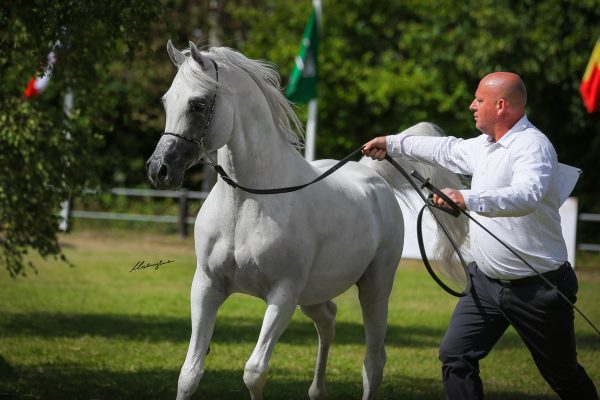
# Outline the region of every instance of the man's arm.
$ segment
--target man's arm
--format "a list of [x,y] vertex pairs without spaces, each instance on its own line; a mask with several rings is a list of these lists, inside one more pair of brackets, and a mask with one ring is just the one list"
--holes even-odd
[[394,135],[376,137],[365,144],[363,150],[363,154],[377,160],[383,160],[387,154],[393,157],[402,157],[414,161],[440,166],[456,173],[472,175],[473,166],[478,155],[480,146],[478,138],[465,140],[449,136],[439,136],[439,132],[426,123],[419,123],[398,134]]

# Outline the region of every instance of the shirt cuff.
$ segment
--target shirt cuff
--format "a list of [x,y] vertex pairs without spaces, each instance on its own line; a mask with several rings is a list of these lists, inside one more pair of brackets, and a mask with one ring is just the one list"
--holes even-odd
[[486,210],[485,206],[483,202],[475,191],[466,189],[464,190],[459,190],[463,197],[467,210],[477,212],[485,212]]
[[386,151],[392,156],[398,156],[403,157],[402,147],[402,143],[406,137],[411,136],[406,134],[396,134],[394,135],[390,135],[386,136]]

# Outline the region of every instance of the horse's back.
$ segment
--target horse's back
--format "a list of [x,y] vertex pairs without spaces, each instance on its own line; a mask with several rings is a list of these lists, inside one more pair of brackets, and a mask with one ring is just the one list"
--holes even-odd
[[[371,200],[388,203],[388,206],[383,209],[372,210],[374,212],[384,212],[386,218],[392,219],[401,217],[400,209],[396,200],[393,190],[385,179],[375,170],[362,163],[353,162],[349,162],[326,179],[331,179],[335,184],[349,188],[349,192],[355,191],[365,194]],[[321,174],[336,164],[339,161],[330,159],[325,159],[321,160],[317,160],[311,163]]]
[[[385,234],[392,234],[402,230],[402,214],[393,190],[385,179],[375,170],[361,163],[349,162],[332,175],[326,178],[331,186],[340,191],[352,201],[360,203],[363,214],[361,219],[365,220],[371,217],[379,219],[379,227],[385,228]],[[336,164],[337,160],[324,159],[315,161],[311,164],[322,173]]]

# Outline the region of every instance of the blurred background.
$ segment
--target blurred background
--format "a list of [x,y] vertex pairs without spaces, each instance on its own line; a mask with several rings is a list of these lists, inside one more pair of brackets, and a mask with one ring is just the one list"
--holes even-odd
[[[154,191],[148,183],[144,166],[165,127],[161,99],[177,72],[166,52],[167,39],[183,50],[191,40],[201,46],[221,45],[237,49],[250,58],[266,60],[278,66],[284,88],[294,86],[295,60],[313,9],[312,0],[17,0],[0,2],[0,267],[0,362],[0,399],[174,399],[178,374],[187,349],[190,331],[190,288],[195,262],[191,225],[214,178],[200,166],[188,172],[182,191]],[[579,201],[573,222],[577,224],[578,307],[597,323],[600,319],[600,251],[600,214],[600,113],[596,110],[600,88],[600,0],[435,0],[322,0],[318,60],[315,158],[342,158],[372,137],[398,132],[421,121],[433,121],[451,135],[468,138],[478,135],[468,108],[480,78],[491,71],[508,70],[522,75],[529,92],[528,117],[554,142],[560,161],[584,170],[573,194]],[[397,273],[390,302],[386,373],[378,399],[428,400],[443,397],[437,352],[456,300],[443,293],[418,261],[403,260]],[[236,293],[220,309],[204,377],[195,399],[248,399],[242,378],[244,363],[255,344],[265,309],[263,301]],[[487,393],[492,400],[548,400],[556,398],[539,373],[516,332],[511,328],[481,365]],[[338,297],[337,336],[328,365],[328,399],[360,398],[364,330],[355,287]],[[311,322],[297,314],[276,348],[271,364],[266,397],[274,399],[305,398],[312,376],[316,338]],[[579,360],[596,383],[600,382],[600,347],[596,333],[580,317],[575,318]],[[298,102],[296,110],[302,122],[308,121],[310,105]],[[159,268],[131,270],[142,263],[166,263]],[[582,84],[589,90],[587,110],[579,90]],[[589,60],[596,66],[595,75],[584,76]],[[68,226],[61,217],[69,213]]]
[[[284,88],[288,83],[305,26],[314,5],[309,1],[241,0],[56,1],[7,1],[0,5],[1,42],[0,69],[0,228],[2,260],[13,275],[23,273],[22,251],[33,248],[43,256],[61,253],[56,237],[61,203],[69,199],[71,213],[90,211],[171,216],[172,221],[194,217],[203,197],[185,199],[185,215],[181,216],[181,197],[165,198],[114,195],[111,188],[150,189],[144,166],[164,128],[164,113],[160,99],[177,73],[165,50],[168,38],[181,50],[190,40],[201,46],[220,45],[234,48],[251,58],[267,60],[278,67]],[[600,113],[587,113],[578,89],[600,32],[600,4],[599,0],[437,1],[323,0],[318,59],[318,104],[316,158],[341,158],[373,136],[398,132],[420,121],[433,121],[451,135],[468,138],[477,134],[468,108],[480,77],[497,70],[514,71],[522,76],[529,90],[528,117],[554,142],[560,161],[584,170],[575,191],[581,213],[600,213],[600,163]],[[130,229],[182,230],[175,224],[73,219],[69,228],[119,226]],[[51,50],[56,57],[47,86],[39,95],[23,94],[31,78],[41,78]],[[207,175],[200,166],[189,172],[184,187],[192,191],[208,191]],[[600,243],[597,224],[585,220],[578,225],[578,241]],[[302,121],[307,121],[307,105],[298,103],[297,111]]]

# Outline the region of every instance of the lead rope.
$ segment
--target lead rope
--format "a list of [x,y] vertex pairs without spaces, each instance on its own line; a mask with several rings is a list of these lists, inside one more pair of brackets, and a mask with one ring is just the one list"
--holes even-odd
[[[452,200],[439,189],[429,182],[429,178],[424,178],[414,169],[409,175],[405,169],[388,155],[384,158],[397,170],[404,176],[409,183],[417,192],[425,203],[425,207],[433,207],[457,217],[464,215],[475,223],[491,236],[514,255],[539,276],[542,280],[559,294],[561,298],[569,304],[596,332],[600,337],[600,331],[584,313],[560,291],[556,285],[551,282],[532,266],[521,256],[499,238],[480,223],[468,213],[458,207],[456,203]],[[231,186],[253,194],[276,194],[293,192],[302,189],[315,183],[327,177],[340,168],[365,147],[363,145],[348,155],[318,177],[307,183],[300,185],[280,188],[264,189],[254,189],[245,187],[239,184],[230,178],[220,165],[214,163],[210,163],[225,182]],[[444,200],[451,207],[439,207],[432,202],[431,197],[427,197],[421,192],[424,187]],[[446,230],[443,224],[439,223],[444,229],[446,235],[457,248],[454,241]],[[414,182],[413,177],[421,182],[422,186],[420,187]]]
[[299,185],[279,188],[263,189],[256,189],[244,187],[230,178],[220,165],[216,164],[212,165],[223,181],[234,188],[238,188],[246,192],[254,194],[273,194],[288,193],[297,191],[320,181],[330,175],[348,162],[358,153],[362,151],[363,145],[361,147],[355,150],[319,176],[313,180],[307,183]]

